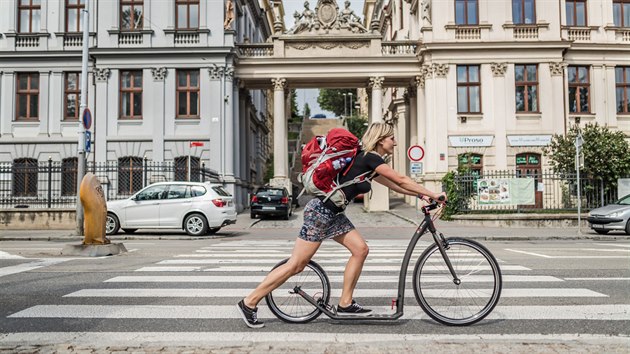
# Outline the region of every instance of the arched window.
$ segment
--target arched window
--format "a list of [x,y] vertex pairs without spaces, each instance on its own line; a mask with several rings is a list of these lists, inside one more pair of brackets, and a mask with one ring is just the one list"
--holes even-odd
[[175,172],[175,181],[189,181],[189,176],[188,171],[190,167],[190,181],[199,182],[200,180],[200,160],[198,157],[190,156],[182,156],[175,158]]
[[122,157],[118,159],[118,193],[123,195],[128,194],[132,194],[143,188],[143,162],[141,157],[127,157]]
[[62,159],[61,174],[61,192],[62,196],[69,196],[76,195],[77,187],[77,174],[78,158],[74,157]]
[[480,175],[483,169],[483,156],[480,154],[466,153],[458,155],[458,168],[466,168],[470,172],[476,175]]
[[12,192],[13,196],[22,197],[28,196],[29,197],[33,197],[37,196],[38,168],[38,162],[36,159],[28,158],[21,158],[13,160],[12,171]]

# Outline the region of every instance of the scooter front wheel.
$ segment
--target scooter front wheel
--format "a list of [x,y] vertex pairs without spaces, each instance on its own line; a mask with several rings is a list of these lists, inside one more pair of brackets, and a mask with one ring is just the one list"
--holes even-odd
[[[270,292],[266,297],[267,304],[271,312],[277,317],[283,321],[290,323],[306,323],[315,319],[321,314],[321,310],[314,306],[296,292],[298,288],[317,300],[327,304],[330,298],[330,282],[325,272],[317,263],[310,261],[306,266],[303,271],[290,277],[284,284]],[[287,263],[288,259],[285,259],[273,267],[275,269]]]

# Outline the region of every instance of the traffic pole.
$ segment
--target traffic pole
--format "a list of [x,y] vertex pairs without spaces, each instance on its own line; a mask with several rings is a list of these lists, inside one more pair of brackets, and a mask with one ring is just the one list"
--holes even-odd
[[82,117],[87,106],[88,82],[88,65],[89,25],[89,5],[90,1],[86,1],[85,7],[82,11],[83,17],[82,23],[83,27],[82,60],[81,83],[80,108],[80,114],[78,134],[78,148],[77,175],[76,216],[76,234],[82,236],[84,233],[84,218],[83,207],[80,198],[80,186],[85,173],[86,162],[85,157],[85,129]]

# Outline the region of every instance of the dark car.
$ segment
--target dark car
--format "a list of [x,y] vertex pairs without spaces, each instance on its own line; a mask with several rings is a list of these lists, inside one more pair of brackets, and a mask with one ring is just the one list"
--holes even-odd
[[251,218],[256,218],[256,216],[281,216],[287,221],[292,214],[292,204],[293,198],[288,192],[286,188],[265,186],[258,189],[255,194],[251,197],[250,210]]

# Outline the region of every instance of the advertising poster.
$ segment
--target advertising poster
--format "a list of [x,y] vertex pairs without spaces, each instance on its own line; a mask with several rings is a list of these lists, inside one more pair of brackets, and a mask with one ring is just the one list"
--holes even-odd
[[535,183],[533,178],[485,178],[478,181],[478,201],[480,205],[535,205],[535,191],[534,187]]

